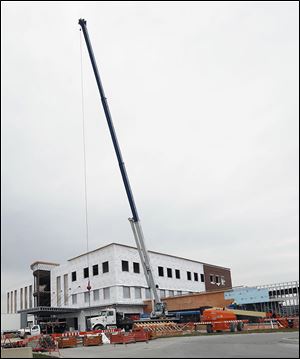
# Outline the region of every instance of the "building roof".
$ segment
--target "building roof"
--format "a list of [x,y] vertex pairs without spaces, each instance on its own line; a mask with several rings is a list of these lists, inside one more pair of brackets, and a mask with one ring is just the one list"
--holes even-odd
[[34,266],[34,265],[39,264],[44,264],[48,265],[59,266],[59,264],[51,262],[43,261],[37,261],[33,262],[30,266],[31,270]]
[[[113,242],[107,245],[100,247],[96,249],[82,254],[72,258],[68,259],[68,261],[72,261],[73,260],[81,257],[98,251],[113,245],[135,249],[137,250],[137,248],[132,246],[127,245]],[[162,255],[180,259],[182,259],[190,261],[197,263],[208,265],[212,267],[220,268],[225,269],[230,271],[230,268],[225,267],[216,265],[214,265],[198,261],[191,259],[186,258],[168,254],[154,251],[147,251],[150,253]]]

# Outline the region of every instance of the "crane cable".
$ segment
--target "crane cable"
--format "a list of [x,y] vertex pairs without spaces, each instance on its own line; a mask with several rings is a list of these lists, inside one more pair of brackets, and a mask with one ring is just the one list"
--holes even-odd
[[81,28],[79,33],[80,41],[80,52],[81,74],[81,96],[82,118],[82,129],[83,147],[83,151],[84,173],[84,189],[85,211],[85,222],[86,246],[87,256],[88,278],[88,284],[87,288],[89,292],[89,306],[90,304],[90,289],[91,289],[90,285],[89,254],[89,238],[88,215],[88,211],[87,188],[87,170],[86,151],[85,128],[85,124],[84,101],[84,97],[83,74],[83,66],[82,45],[82,41]]

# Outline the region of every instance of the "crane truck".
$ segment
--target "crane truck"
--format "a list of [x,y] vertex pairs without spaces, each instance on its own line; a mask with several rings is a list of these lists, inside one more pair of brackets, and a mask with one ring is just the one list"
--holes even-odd
[[129,220],[133,233],[140,258],[147,283],[148,286],[151,290],[153,297],[153,308],[150,317],[153,319],[165,318],[167,312],[165,303],[160,300],[155,282],[148,252],[145,242],[141,224],[137,209],[126,170],[121,151],[117,138],[107,100],[101,80],[88,32],[85,19],[79,19],[79,24],[81,27],[84,37],[91,62],[100,96],[103,108],[109,129],[115,152],[118,162],[123,182],[131,210],[132,216]]

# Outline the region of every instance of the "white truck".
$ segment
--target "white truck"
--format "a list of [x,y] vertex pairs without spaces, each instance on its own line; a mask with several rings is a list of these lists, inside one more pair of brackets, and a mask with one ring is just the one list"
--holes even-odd
[[100,312],[98,316],[89,318],[87,321],[88,323],[88,329],[93,330],[100,330],[112,328],[118,328],[125,329],[126,331],[131,330],[134,322],[132,319],[126,317],[123,313],[115,311],[117,310],[113,308],[106,308]]
[[22,328],[17,331],[17,333],[20,338],[24,338],[28,335],[33,336],[41,334],[41,330],[40,325],[34,325],[30,328],[31,327]]

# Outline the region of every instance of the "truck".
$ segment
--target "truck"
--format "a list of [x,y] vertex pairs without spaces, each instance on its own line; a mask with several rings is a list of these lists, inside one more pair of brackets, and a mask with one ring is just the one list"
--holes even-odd
[[95,316],[87,319],[88,329],[93,330],[100,330],[112,328],[120,328],[128,331],[132,329],[134,323],[152,323],[166,321],[170,321],[180,323],[194,322],[198,322],[200,317],[200,311],[175,311],[166,313],[165,318],[156,318],[158,319],[151,318],[149,314],[142,314],[133,318],[132,316],[126,315],[126,313],[119,312],[114,308],[106,308],[100,312],[98,316]]
[[167,310],[165,303],[161,301],[157,291],[158,286],[155,282],[148,252],[145,242],[141,224],[134,198],[127,173],[119,144],[117,138],[107,100],[99,73],[93,50],[87,28],[85,19],[79,19],[79,24],[82,30],[94,73],[102,104],[116,155],[125,189],[131,210],[132,216],[129,220],[137,247],[141,261],[147,284],[151,291],[153,296],[151,318],[154,319],[165,318]]
[[33,325],[32,327],[28,327],[19,329],[17,332],[18,336],[21,338],[25,338],[27,336],[32,336],[41,334],[42,332],[40,325]]
[[29,327],[18,329],[17,333],[19,337],[24,338],[27,336],[33,336],[41,334],[42,334],[62,333],[68,330],[66,323],[66,322],[61,321],[43,322],[42,321],[37,324],[35,324]]
[[121,312],[117,312],[115,308],[106,308],[100,312],[98,316],[92,317],[87,319],[88,329],[91,330],[100,330],[112,328],[120,328],[128,331],[133,328],[132,327],[134,323],[134,322],[131,318],[127,318],[125,314]]

